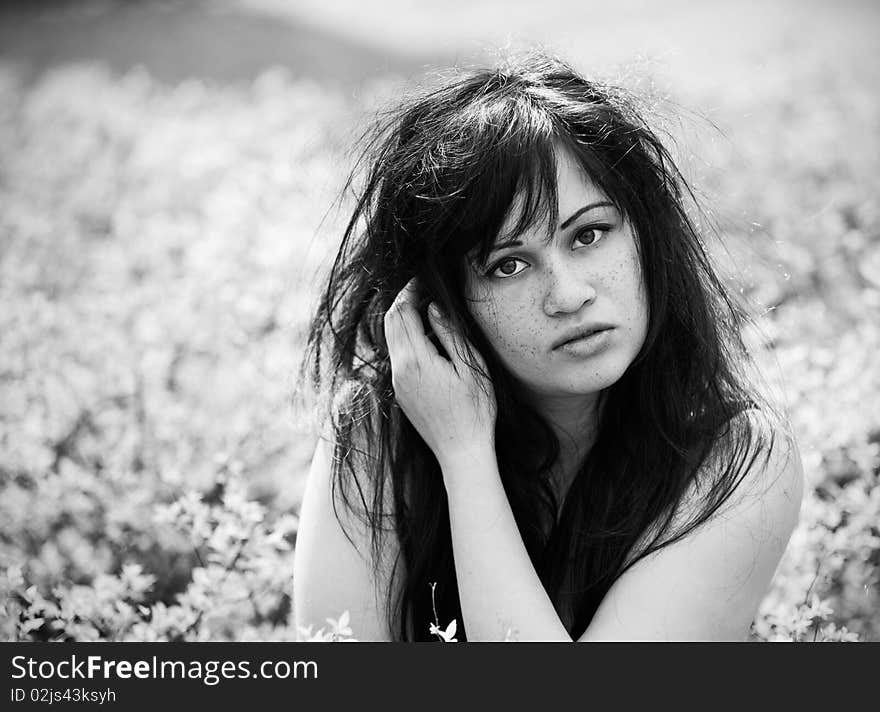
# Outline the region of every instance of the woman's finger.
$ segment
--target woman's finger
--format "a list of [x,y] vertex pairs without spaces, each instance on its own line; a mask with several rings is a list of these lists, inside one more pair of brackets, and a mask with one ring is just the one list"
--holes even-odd
[[385,316],[384,322],[386,342],[390,353],[400,356],[405,352],[411,353],[417,358],[429,358],[437,354],[436,350],[424,334],[422,322],[416,308],[418,294],[414,277],[398,294]]
[[458,366],[465,366],[466,345],[464,340],[451,326],[437,305],[432,302],[428,309],[428,317],[435,335],[458,371]]
[[396,306],[409,303],[410,304],[415,304],[418,297],[418,281],[417,277],[412,277],[401,289],[395,297],[392,303],[392,309]]

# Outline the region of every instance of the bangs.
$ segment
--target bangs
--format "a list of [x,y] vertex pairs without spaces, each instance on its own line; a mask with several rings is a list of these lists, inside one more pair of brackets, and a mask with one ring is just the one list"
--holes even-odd
[[484,264],[492,251],[521,237],[528,231],[536,227],[544,230],[548,241],[552,238],[558,218],[557,143],[551,136],[542,140],[537,140],[525,150],[515,151],[499,150],[493,171],[485,173],[486,186],[475,186],[474,199],[488,195],[495,197],[495,205],[487,201],[483,203],[486,214],[490,219],[480,232],[477,243],[472,245],[470,257],[479,264]]
[[627,178],[634,155],[630,155],[638,134],[624,123],[617,131],[612,109],[605,105],[575,101],[549,105],[527,85],[514,85],[499,75],[480,78],[459,91],[432,96],[429,105],[419,104],[409,113],[400,136],[400,146],[393,155],[389,201],[408,202],[408,211],[395,219],[402,233],[421,236],[420,249],[438,262],[451,267],[463,259],[483,267],[492,251],[534,230],[544,233],[547,243],[554,238],[559,217],[558,192],[558,164],[562,154],[569,154],[588,178],[627,218],[638,194]]
[[[459,219],[457,229],[459,243],[454,250],[479,266],[484,266],[491,252],[521,238],[526,232],[536,229],[544,232],[544,243],[549,243],[555,235],[559,218],[558,187],[558,167],[561,152],[568,153],[587,179],[597,187],[624,217],[629,217],[631,207],[626,199],[621,200],[618,196],[628,193],[618,172],[608,167],[602,156],[592,147],[585,146],[565,131],[557,128],[551,117],[546,117],[544,130],[535,130],[534,121],[510,124],[501,139],[487,144],[475,163],[481,169],[467,190],[463,191],[462,202],[457,206]],[[481,138],[474,138],[475,145],[479,145]]]
[[490,253],[498,244],[515,240],[536,226],[542,226],[551,238],[558,218],[557,153],[563,140],[557,118],[521,96],[506,95],[489,102],[481,102],[454,116],[453,125],[443,127],[444,136],[454,135],[456,139],[443,141],[435,150],[431,170],[434,186],[440,190],[439,200],[450,207],[445,216],[450,220],[442,228],[445,234],[441,238],[454,254],[463,255],[477,263],[484,263]]

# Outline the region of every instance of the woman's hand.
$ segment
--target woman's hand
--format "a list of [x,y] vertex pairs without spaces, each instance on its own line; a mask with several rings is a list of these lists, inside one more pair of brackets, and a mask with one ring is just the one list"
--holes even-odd
[[423,323],[417,310],[417,288],[415,277],[399,293],[384,317],[384,327],[392,371],[392,382],[397,402],[437,458],[442,468],[462,456],[466,457],[487,447],[494,448],[494,433],[497,408],[491,381],[466,363],[463,357],[469,351],[474,355],[478,369],[486,373],[485,361],[463,337],[455,332],[433,303],[427,312],[430,325],[449,357],[444,358],[423,332]]

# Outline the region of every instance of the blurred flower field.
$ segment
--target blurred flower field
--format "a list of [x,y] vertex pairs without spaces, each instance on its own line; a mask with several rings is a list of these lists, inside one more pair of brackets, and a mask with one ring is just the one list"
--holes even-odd
[[[357,95],[269,70],[250,84],[219,86],[192,81],[169,87],[138,71],[119,76],[93,65],[66,65],[25,85],[12,66],[0,65],[0,591],[0,638],[15,640],[292,640],[292,558],[302,482],[314,436],[293,418],[289,400],[318,274],[326,267],[342,213],[329,211],[343,182],[352,138],[367,112],[393,85],[378,84]],[[845,73],[816,60],[786,72],[768,70],[744,96],[729,92],[687,98],[687,105],[710,110],[724,132],[701,142],[688,164],[730,249],[718,258],[760,316],[752,340],[761,348],[768,378],[785,396],[809,480],[801,520],[752,630],[754,640],[880,640],[880,164],[880,106],[874,69]],[[319,639],[355,636],[343,615]]]

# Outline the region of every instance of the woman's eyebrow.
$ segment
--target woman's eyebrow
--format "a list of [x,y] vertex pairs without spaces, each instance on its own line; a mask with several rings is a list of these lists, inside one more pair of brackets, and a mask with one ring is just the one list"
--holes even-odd
[[564,229],[570,225],[575,220],[584,213],[600,207],[614,207],[612,202],[605,200],[607,201],[601,201],[589,204],[581,208],[574,213],[562,223],[560,225],[560,229]]
[[497,251],[512,247],[521,247],[523,244],[522,240],[514,238],[515,239],[510,239],[501,241],[493,245],[490,249],[490,254]]

